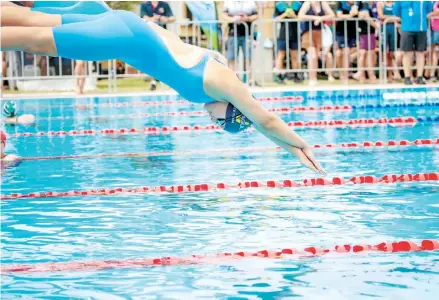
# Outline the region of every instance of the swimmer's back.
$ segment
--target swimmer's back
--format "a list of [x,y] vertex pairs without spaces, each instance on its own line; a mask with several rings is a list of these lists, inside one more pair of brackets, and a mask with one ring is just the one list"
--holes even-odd
[[[111,11],[103,14],[94,16],[78,15],[62,15],[63,26],[55,27],[53,30],[59,56],[80,60],[94,60],[121,59],[135,68],[167,84],[189,101],[201,103],[207,103],[215,101],[204,92],[203,82],[205,67],[210,56],[207,51],[184,43],[171,32],[161,32],[156,25],[145,21],[133,13],[126,11]],[[182,66],[175,60],[174,55],[179,58],[183,58],[187,65]],[[173,50],[173,56],[168,48]]]
[[[130,12],[122,11],[117,12],[132,31],[136,41],[135,43],[139,50],[138,59],[132,64],[149,75],[169,85],[185,98],[193,102],[206,103],[215,101],[204,92],[203,85],[203,79],[206,64],[209,58],[208,52],[200,48],[189,45],[184,43],[172,33],[150,22],[146,22]],[[185,61],[180,63],[175,59],[183,57]]]

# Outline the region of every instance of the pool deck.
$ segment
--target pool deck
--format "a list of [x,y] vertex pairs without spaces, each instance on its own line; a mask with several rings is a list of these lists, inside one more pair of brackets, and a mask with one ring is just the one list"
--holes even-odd
[[[408,86],[403,84],[395,83],[393,84],[380,84],[372,85],[362,84],[340,85],[319,85],[311,87],[302,85],[298,86],[291,85],[278,87],[256,87],[250,88],[251,92],[286,92],[321,91],[346,90],[358,90],[381,89],[421,88],[437,88],[439,91],[439,84],[416,85]],[[167,91],[144,92],[136,92],[128,93],[124,92],[94,93],[89,93],[82,95],[78,95],[72,92],[28,93],[0,93],[1,99],[13,99],[17,100],[36,99],[73,98],[107,97],[147,96],[173,96],[178,94],[174,91],[166,90]]]

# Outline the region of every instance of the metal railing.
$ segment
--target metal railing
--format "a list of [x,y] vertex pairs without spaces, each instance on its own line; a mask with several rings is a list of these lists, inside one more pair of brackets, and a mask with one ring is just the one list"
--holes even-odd
[[[331,25],[323,25],[319,30],[311,20],[287,19],[280,20],[266,19],[260,19],[252,23],[250,28],[246,22],[232,23],[233,35],[226,35],[229,23],[221,21],[213,21],[174,23],[168,24],[168,29],[176,33],[183,41],[200,47],[211,48],[213,44],[218,44],[218,51],[227,57],[227,51],[231,51],[225,45],[234,46],[235,67],[242,66],[242,71],[235,69],[239,76],[246,76],[248,82],[255,78],[260,85],[264,86],[267,78],[272,79],[275,74],[320,72],[365,72],[370,71],[377,72],[381,83],[387,83],[387,72],[400,71],[402,67],[388,67],[387,47],[388,43],[386,32],[388,21],[380,22],[376,19],[349,19],[331,18]],[[118,80],[126,78],[145,78],[147,75],[122,62],[114,60],[90,63],[86,74],[75,74],[74,61],[54,57],[30,55],[22,52],[10,52],[7,59],[9,68],[8,74],[1,79],[10,81],[12,87],[17,82],[40,80],[43,86],[45,81],[56,80],[69,80],[81,78],[106,79],[108,83],[108,92],[117,92]],[[332,34],[329,45],[323,45],[323,40],[316,51],[318,59],[321,63],[322,67],[303,69],[307,62],[304,58],[303,51],[308,51],[302,47],[303,31],[303,25],[307,25],[309,40],[313,42],[313,37],[316,33],[324,39],[324,34]],[[279,55],[278,38],[284,38],[286,46],[285,55],[286,61],[285,68],[280,70],[272,67]],[[272,26],[271,31],[273,35],[274,44],[273,48],[266,48],[263,27]],[[298,44],[297,57],[291,57],[290,48],[291,38]],[[218,41],[214,41],[215,36],[211,34],[205,39],[203,33],[203,27],[217,32]],[[326,56],[318,53],[330,53],[335,61],[331,67],[326,64]],[[345,44],[352,42],[351,49],[349,53],[338,45],[341,41]],[[365,23],[370,21],[381,25],[373,33],[370,25]],[[240,54],[238,46],[244,40],[244,44],[242,56],[246,59],[240,59]],[[279,30],[281,26],[285,26],[285,37],[279,37]],[[299,68],[293,69],[290,63],[291,59],[298,62]],[[238,30],[244,28],[244,35],[239,35]],[[378,46],[372,49],[374,38]],[[361,38],[365,49],[360,50]],[[366,33],[360,33],[359,28],[366,29]],[[431,35],[430,21],[427,34]],[[429,62],[434,57],[429,51]],[[430,70],[434,68],[426,65],[425,70]],[[352,61],[357,61],[357,66],[352,66]],[[294,28],[295,36],[289,34]],[[398,29],[394,26],[395,34]],[[269,70],[265,70],[268,64]],[[397,39],[396,33],[393,38]],[[309,52],[307,57],[309,62]]]

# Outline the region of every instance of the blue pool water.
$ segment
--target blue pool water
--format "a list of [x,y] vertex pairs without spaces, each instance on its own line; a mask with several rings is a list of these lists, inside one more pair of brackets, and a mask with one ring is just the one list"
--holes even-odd
[[[218,192],[148,195],[126,195],[1,201],[1,264],[14,264],[173,256],[225,252],[315,246],[328,247],[342,243],[376,244],[385,241],[439,239],[439,185],[435,182],[402,184],[279,189],[229,190]],[[298,296],[310,299],[358,299],[375,297],[435,299],[439,291],[439,252],[346,255],[304,259],[246,259],[216,264],[78,272],[2,274],[1,299],[280,299]],[[216,153],[178,156],[69,159],[26,161],[6,170],[2,178],[2,194],[78,190],[97,188],[127,187],[264,180],[290,179],[299,181],[316,176],[301,166],[296,159],[281,151]],[[100,104],[177,99],[173,97],[132,96],[46,99],[29,99],[17,102],[22,110],[36,115],[38,124],[33,127],[5,127],[6,133],[49,131],[157,126],[205,125],[210,123],[208,116],[189,116],[124,119],[113,115],[202,110],[198,105],[180,105],[129,107],[105,107]],[[272,147],[271,143],[255,131],[237,135],[212,132],[194,132],[163,135],[32,137],[10,137],[6,151],[24,157],[39,157],[65,155],[90,155],[166,151],[171,152],[248,147]],[[403,100],[416,106],[359,109],[348,112],[289,114],[280,115],[285,121],[404,117],[439,118],[438,106],[421,104],[439,102],[438,98],[420,99],[419,94],[439,90],[414,88],[402,90],[337,91],[305,93],[260,93],[256,96],[272,96],[303,95],[304,102],[265,102],[267,108],[345,104],[360,106],[402,103],[385,97],[382,93],[411,93],[416,96]],[[316,156],[328,172],[328,177],[431,172],[438,172],[439,156],[438,147],[412,147],[406,149],[316,150]],[[414,127],[389,127],[330,129],[304,129],[297,132],[311,144],[317,144],[431,138],[439,138],[439,122],[417,123]],[[74,105],[95,104],[93,108],[77,110]],[[60,116],[70,117],[61,121]]]

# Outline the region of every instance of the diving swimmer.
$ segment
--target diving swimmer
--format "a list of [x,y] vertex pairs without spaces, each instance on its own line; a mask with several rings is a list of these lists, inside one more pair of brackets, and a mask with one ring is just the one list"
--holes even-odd
[[310,145],[291,129],[279,117],[265,109],[260,102],[256,101],[246,86],[238,78],[235,73],[224,64],[225,58],[219,53],[184,43],[177,35],[153,23],[142,19],[133,13],[121,10],[109,11],[95,15],[73,14],[49,14],[34,11],[25,7],[1,7],[1,51],[23,51],[36,54],[62,57],[76,60],[95,61],[119,59],[139,70],[165,83],[189,101],[203,104],[211,116],[211,119],[229,133],[238,133],[252,126],[276,144],[297,157],[303,165],[323,175],[326,173],[315,158]]

